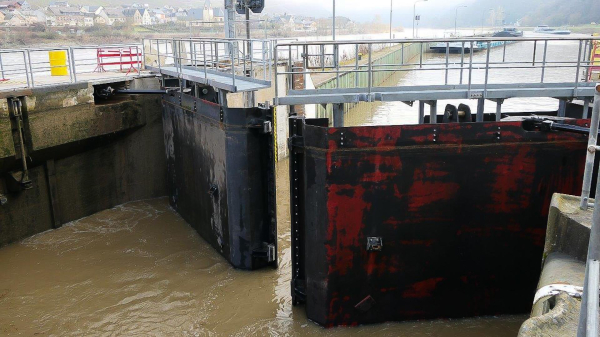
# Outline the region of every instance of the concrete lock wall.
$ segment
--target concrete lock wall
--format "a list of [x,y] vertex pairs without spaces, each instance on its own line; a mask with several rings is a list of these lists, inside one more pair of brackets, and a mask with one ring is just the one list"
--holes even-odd
[[[93,86],[88,84],[76,84],[26,92],[22,99],[24,139],[29,176],[32,182],[32,189],[17,191],[10,191],[10,172],[22,172],[22,167],[18,137],[14,137],[15,119],[9,116],[8,97],[1,97],[0,114],[0,197],[6,197],[6,203],[0,207],[0,246],[7,244],[128,201],[157,197],[166,195],[166,171],[160,96],[121,96],[118,101],[94,102]],[[155,78],[133,80],[130,84],[130,88],[158,88],[159,84]]]
[[532,307],[530,318],[524,322],[519,331],[519,337],[551,337],[576,336],[579,318],[585,273],[588,245],[593,212],[593,208],[584,211],[579,208],[580,197],[556,193],[553,196],[549,211],[544,251],[542,258],[542,269]]

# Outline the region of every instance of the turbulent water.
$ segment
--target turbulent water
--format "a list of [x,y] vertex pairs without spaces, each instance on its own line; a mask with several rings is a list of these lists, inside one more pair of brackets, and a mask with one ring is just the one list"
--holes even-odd
[[278,163],[279,268],[250,272],[235,270],[219,255],[183,220],[169,206],[166,198],[133,202],[104,211],[0,249],[0,335],[15,336],[89,336],[93,335],[148,336],[360,336],[515,336],[526,316],[511,316],[382,324],[355,328],[323,329],[306,318],[303,307],[292,307],[290,292],[290,231],[287,162]]

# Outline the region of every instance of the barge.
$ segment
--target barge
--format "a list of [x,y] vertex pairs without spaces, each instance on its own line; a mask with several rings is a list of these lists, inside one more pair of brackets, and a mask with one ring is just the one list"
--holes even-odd
[[445,53],[448,49],[449,53],[470,53],[471,49],[475,52],[479,52],[484,50],[491,49],[514,43],[516,41],[502,41],[482,42],[478,41],[471,44],[472,43],[456,42],[443,42],[435,43],[431,44],[429,48],[432,52]]

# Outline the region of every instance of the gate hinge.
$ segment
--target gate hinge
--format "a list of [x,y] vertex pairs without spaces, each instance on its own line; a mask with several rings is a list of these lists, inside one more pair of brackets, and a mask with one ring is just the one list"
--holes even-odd
[[270,262],[275,262],[276,258],[276,249],[275,244],[271,244],[263,243],[263,247],[261,249],[255,250],[252,252],[252,256],[258,258],[263,258],[267,260],[267,262],[272,263]]
[[259,129],[260,133],[265,134],[270,134],[274,131],[273,130],[272,122],[268,120],[251,120],[249,124],[248,123],[248,128],[252,128]]

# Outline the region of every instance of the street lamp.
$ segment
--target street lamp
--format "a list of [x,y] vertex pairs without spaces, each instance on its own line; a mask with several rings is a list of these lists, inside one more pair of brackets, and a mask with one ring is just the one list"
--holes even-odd
[[416,10],[416,4],[420,2],[425,2],[429,0],[419,0],[415,2],[413,8],[413,38],[415,38],[415,28]]
[[468,6],[458,6],[456,7],[455,20],[455,36],[457,36],[457,17],[459,8],[465,8]]
[[335,0],[333,0],[333,19],[332,36],[333,40],[335,41],[336,36],[335,35],[335,31],[336,27],[335,22],[336,18],[334,17],[336,16],[335,11]]
[[392,39],[392,16],[393,4],[393,0],[390,0],[390,26],[389,30],[390,40]]

